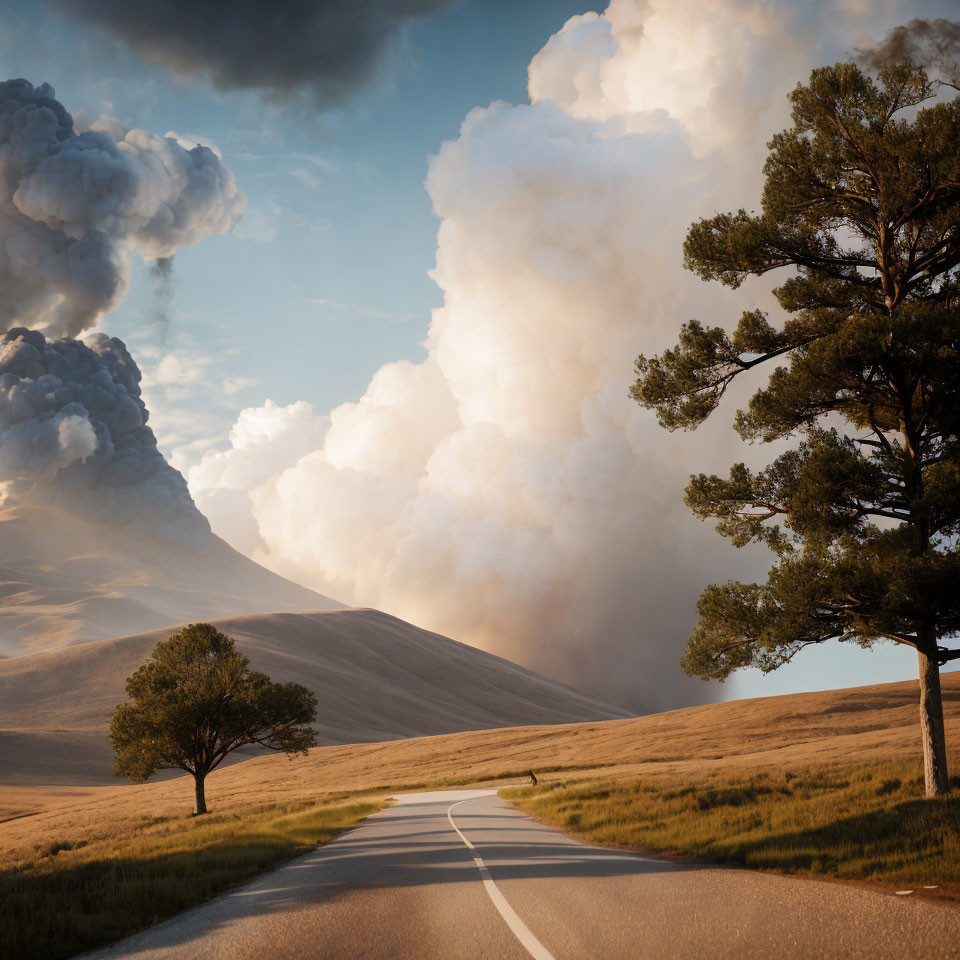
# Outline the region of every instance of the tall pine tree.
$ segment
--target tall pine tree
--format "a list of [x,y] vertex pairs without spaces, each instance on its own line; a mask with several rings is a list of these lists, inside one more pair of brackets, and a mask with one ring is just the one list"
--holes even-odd
[[693,429],[712,413],[732,380],[766,364],[770,377],[737,415],[734,427],[745,440],[792,441],[792,448],[758,473],[737,463],[727,477],[696,475],[687,487],[686,501],[698,517],[716,519],[718,531],[738,545],[765,542],[777,555],[765,584],[721,583],[705,589],[683,663],[688,673],[721,680],[740,667],[778,668],[805,647],[834,639],[869,646],[883,639],[915,648],[919,659],[921,725],[926,791],[930,797],[949,792],[939,668],[960,654],[941,645],[960,631],[960,277],[960,97],[945,103],[921,66],[901,61],[871,76],[849,63],[817,70],[791,94],[793,125],[770,140],[760,214],[726,213],[692,224],[684,246],[685,265],[701,277],[736,288],[748,277],[784,268],[788,276],[774,292],[786,318],[775,325],[762,311],[745,312],[733,334],[693,321],[683,326],[677,346],[651,358],[639,357],[632,395],[669,429]]

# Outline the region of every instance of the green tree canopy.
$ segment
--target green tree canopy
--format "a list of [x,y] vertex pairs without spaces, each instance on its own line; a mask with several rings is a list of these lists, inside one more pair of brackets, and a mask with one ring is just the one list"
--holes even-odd
[[960,98],[943,101],[922,67],[903,61],[883,68],[875,79],[850,63],[819,69],[791,94],[793,125],[770,140],[760,213],[721,214],[692,224],[684,246],[685,265],[700,276],[736,288],[748,277],[783,268],[788,275],[774,292],[786,318],[778,325],[756,309],[743,314],[733,333],[694,321],[682,326],[678,346],[650,358],[639,356],[632,395],[669,429],[693,429],[713,412],[733,379],[766,364],[770,377],[736,416],[735,428],[746,441],[793,441],[793,447],[760,472],[737,463],[727,477],[696,475],[687,488],[686,503],[738,546],[761,541],[778,557],[764,584],[714,584],[702,594],[683,666],[692,674],[721,680],[740,667],[778,668],[806,646],[834,639],[869,646],[882,638],[916,648],[920,663],[922,735],[928,795],[948,791],[939,666],[960,654],[940,644],[960,631],[960,443],[960,318],[957,277],[960,251]]
[[206,813],[204,778],[233,751],[242,746],[254,744],[291,754],[304,753],[316,743],[316,735],[310,725],[316,718],[316,696],[297,683],[274,683],[265,674],[249,670],[249,660],[235,649],[234,641],[206,622],[190,625],[156,645],[151,658],[129,678],[125,687],[130,701],[116,706],[108,735],[116,753],[116,774],[142,783],[160,769],[181,769],[195,777],[196,813]]

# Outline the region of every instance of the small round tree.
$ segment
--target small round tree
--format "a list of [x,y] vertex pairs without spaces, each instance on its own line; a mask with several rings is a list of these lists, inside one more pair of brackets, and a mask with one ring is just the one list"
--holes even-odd
[[737,416],[736,429],[746,440],[793,441],[793,448],[760,472],[736,464],[728,477],[697,475],[687,489],[687,503],[699,517],[717,519],[719,532],[740,545],[765,542],[778,556],[765,584],[719,583],[703,592],[684,663],[688,673],[721,680],[740,667],[774,670],[807,646],[834,639],[867,647],[883,638],[915,649],[919,659],[921,723],[926,790],[930,796],[949,792],[939,667],[960,654],[941,645],[960,631],[960,110],[960,98],[933,103],[938,88],[919,65],[901,61],[883,68],[876,80],[851,63],[819,69],[792,93],[793,125],[770,140],[761,213],[723,213],[692,225],[684,247],[686,265],[703,278],[736,287],[746,278],[783,268],[789,275],[774,292],[788,317],[776,326],[759,310],[745,313],[733,334],[692,321],[682,328],[678,345],[659,356],[638,359],[633,395],[670,429],[695,427],[713,412],[731,381],[756,368],[767,367],[770,378]]
[[316,696],[298,683],[273,683],[265,674],[249,670],[249,660],[235,649],[233,640],[208,623],[192,624],[157,644],[150,659],[127,680],[126,691],[132,702],[118,704],[111,722],[109,737],[116,753],[115,773],[143,783],[159,769],[181,769],[195,777],[196,814],[206,814],[205,778],[230,753],[243,745],[254,744],[295,755],[316,744],[316,735],[310,725],[316,719]]

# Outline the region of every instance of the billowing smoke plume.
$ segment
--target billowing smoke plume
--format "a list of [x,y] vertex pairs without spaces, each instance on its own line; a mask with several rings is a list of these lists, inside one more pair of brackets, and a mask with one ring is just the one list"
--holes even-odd
[[131,251],[151,261],[170,257],[182,247],[230,229],[242,212],[244,201],[230,172],[210,149],[199,145],[187,151],[174,139],[123,126],[109,118],[101,118],[79,133],[72,119],[47,83],[36,87],[24,79],[0,82],[0,332],[20,325],[40,329],[50,336],[75,336],[116,305],[127,290]]
[[171,303],[173,295],[173,269],[174,261],[173,257],[161,257],[154,261],[150,268],[151,277],[154,282],[155,308],[153,316],[153,322],[162,342],[165,341],[171,322]]
[[869,68],[878,69],[887,64],[908,60],[926,67],[933,77],[956,89],[960,89],[960,22],[941,18],[930,20],[915,18],[905,25],[898,26],[891,30],[881,42],[861,44],[857,50],[860,60]]
[[279,101],[301,91],[322,104],[337,103],[371,79],[408,20],[433,14],[449,6],[449,0],[353,0],[346,4],[339,0],[235,0],[228,4],[198,0],[47,0],[53,8],[105,28],[148,59],[163,64],[180,77],[205,77],[220,89],[256,89]]
[[3,502],[54,503],[138,533],[203,546],[209,526],[193,504],[182,476],[166,463],[157,446],[140,393],[140,372],[121,341],[96,333],[83,342],[73,339],[119,302],[128,287],[129,259],[134,251],[154,264],[161,310],[168,309],[171,257],[182,247],[230,229],[245,205],[230,172],[208,147],[185,149],[173,138],[164,138],[102,117],[80,133],[49,85],[12,80],[0,83],[0,333],[8,331],[0,342],[0,488]]
[[668,435],[628,399],[634,357],[672,344],[680,323],[694,316],[710,324],[733,321],[742,307],[772,305],[760,284],[733,293],[702,284],[681,268],[681,245],[688,224],[700,215],[757,204],[765,140],[788,121],[786,94],[817,65],[839,59],[867,29],[887,30],[895,22],[842,0],[798,4],[789,0],[615,0],[605,13],[574,17],[534,58],[529,71],[530,104],[475,109],[431,164],[427,185],[441,222],[434,278],[444,292],[444,305],[433,314],[424,363],[389,363],[375,374],[363,398],[318,417],[304,404],[244,411],[225,452],[208,454],[187,476],[192,490],[217,531],[280,572],[346,600],[371,604],[643,710],[711,696],[701,682],[683,680],[678,664],[699,591],[710,581],[762,574],[770,559],[733,550],[688,514],[681,497],[690,472],[724,468],[735,458],[767,460],[770,450],[744,451],[727,423],[712,423],[693,434]]
[[81,513],[88,518],[126,527],[135,534],[149,534],[159,539],[203,546],[209,526],[192,502],[184,478],[165,461],[147,424],[148,414],[140,395],[140,372],[121,341],[102,334],[91,335],[85,343],[72,339],[46,340],[41,333],[20,328],[8,331],[0,342],[0,478],[4,501],[55,504]]

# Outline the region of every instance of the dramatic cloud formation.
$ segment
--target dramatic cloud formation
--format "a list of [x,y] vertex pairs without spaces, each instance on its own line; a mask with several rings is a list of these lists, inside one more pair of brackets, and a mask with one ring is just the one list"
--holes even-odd
[[681,269],[681,244],[688,224],[696,217],[757,202],[765,140],[787,121],[786,93],[815,66],[841,57],[869,29],[887,30],[897,21],[893,3],[886,19],[850,2],[615,0],[605,13],[574,17],[529,65],[531,104],[475,109],[430,165],[427,187],[441,221],[434,278],[444,292],[444,306],[433,313],[424,363],[390,363],[377,372],[363,398],[318,417],[304,404],[244,411],[226,452],[208,454],[188,475],[192,492],[218,532],[281,573],[346,600],[374,605],[640,709],[655,709],[710,696],[704,686],[683,680],[677,665],[699,591],[707,582],[765,571],[767,556],[734,551],[686,514],[680,491],[689,472],[722,468],[744,454],[723,422],[689,435],[667,435],[627,398],[634,356],[668,346],[681,322],[693,316],[712,323],[732,321],[741,307],[770,305],[761,284],[731,294],[700,283]]
[[234,0],[229,4],[179,0],[47,0],[52,8],[105,28],[151,60],[162,64],[183,78],[204,77],[221,89],[258,89],[279,100],[303,91],[322,104],[337,103],[371,79],[408,20],[432,14],[447,7],[450,0],[354,0],[346,5],[340,0]]
[[148,413],[140,397],[140,372],[121,341],[96,333],[85,342],[69,339],[48,341],[38,332],[20,328],[7,332],[0,343],[0,487],[4,502],[48,503],[67,507],[91,518],[128,527],[135,534],[149,534],[159,539],[203,546],[209,526],[192,502],[184,478],[165,461],[147,424]]
[[0,84],[0,332],[8,331],[0,342],[0,490],[3,502],[52,503],[162,539],[203,546],[209,527],[193,504],[182,475],[166,463],[158,448],[141,395],[140,372],[121,341],[96,333],[83,342],[73,339],[119,302],[128,287],[129,257],[134,251],[154,265],[160,323],[166,322],[173,253],[210,235],[226,232],[238,219],[244,202],[232,175],[213,151],[201,145],[187,150],[173,137],[164,138],[102,117],[80,132],[50,86],[12,79]]
[[211,150],[199,145],[187,151],[178,142],[101,117],[80,133],[48,84],[35,87],[25,80],[9,80],[0,86],[0,332],[17,326],[40,328],[49,336],[76,336],[117,304],[128,288],[129,254],[135,251],[147,260],[167,262],[178,249],[232,228],[245,204],[231,173]]

